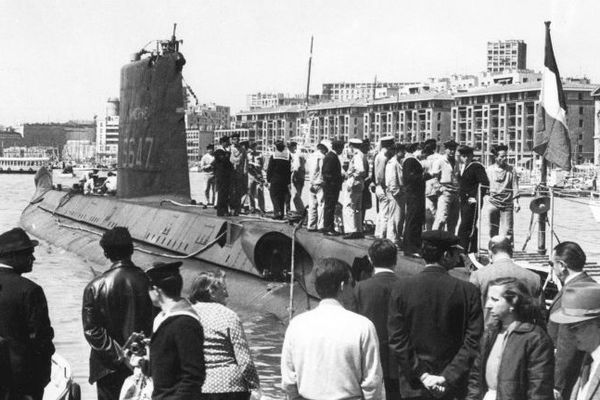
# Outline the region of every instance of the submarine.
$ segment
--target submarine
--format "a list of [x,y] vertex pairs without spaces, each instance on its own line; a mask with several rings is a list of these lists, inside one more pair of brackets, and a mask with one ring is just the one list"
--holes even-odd
[[[184,90],[182,83],[182,70],[186,62],[179,50],[180,43],[173,34],[171,39],[157,42],[156,50],[135,53],[132,61],[122,67],[120,82],[120,117],[117,165],[119,170],[116,196],[84,195],[81,190],[53,186],[51,173],[43,167],[35,176],[36,191],[20,218],[21,227],[33,235],[99,265],[109,265],[98,241],[104,232],[118,226],[127,226],[134,240],[134,263],[146,270],[155,261],[183,261],[184,293],[198,272],[220,269],[226,273],[230,305],[272,314],[285,322],[293,315],[315,307],[319,300],[313,282],[313,268],[319,258],[337,258],[348,265],[355,280],[360,280],[369,268],[366,255],[371,239],[347,240],[306,231],[301,221],[279,221],[253,216],[217,216],[215,211],[192,204],[186,146]],[[423,270],[423,260],[400,255],[396,268],[397,275],[408,276]]]

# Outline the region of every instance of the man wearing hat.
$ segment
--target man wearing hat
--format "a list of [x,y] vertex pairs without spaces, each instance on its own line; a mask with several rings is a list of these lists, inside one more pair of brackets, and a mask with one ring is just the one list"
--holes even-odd
[[248,196],[250,209],[250,213],[255,213],[258,205],[258,211],[263,215],[265,211],[264,200],[264,190],[263,190],[265,181],[263,175],[263,166],[264,164],[262,155],[257,149],[257,142],[252,142],[249,146],[249,151],[247,156],[248,166]]
[[346,183],[346,190],[344,202],[344,224],[345,234],[344,239],[355,239],[364,238],[363,227],[362,202],[364,183],[368,173],[368,162],[361,148],[363,143],[361,139],[354,138],[349,141],[353,154],[348,167]]
[[423,271],[408,278],[401,279],[391,291],[388,324],[389,342],[391,351],[399,362],[400,382],[400,390],[402,398],[431,398],[431,395],[445,399],[465,398],[467,389],[468,375],[478,351],[478,347],[483,328],[483,321],[479,290],[472,284],[449,275],[448,271],[460,264],[462,249],[459,245],[459,238],[448,232],[436,230],[423,232],[421,253],[426,263]]
[[342,169],[339,157],[342,153],[344,148],[344,142],[336,140],[332,143],[332,147],[324,157],[322,170],[324,203],[323,210],[323,231],[325,235],[334,236],[339,235],[334,226],[335,208],[338,203],[339,196],[343,182]]
[[230,161],[233,168],[231,182],[229,204],[233,215],[236,216],[240,214],[241,210],[242,197],[247,192],[247,160],[246,149],[241,145],[239,133],[235,133],[231,136]]
[[567,287],[562,296],[561,306],[550,315],[550,320],[568,330],[577,349],[584,354],[583,359],[579,365],[573,363],[570,367],[574,371],[575,381],[570,390],[570,400],[596,400],[600,399],[600,341],[600,285],[594,282],[577,282]]
[[286,199],[289,195],[289,187],[291,180],[291,161],[290,154],[282,140],[278,140],[275,144],[275,152],[272,154],[267,167],[267,180],[269,184],[269,190],[273,208],[273,218],[279,220],[283,219],[285,214],[285,207]]
[[182,262],[165,263],[157,261],[146,273],[149,280],[149,295],[153,305],[160,308],[161,312],[155,317],[153,325],[153,332],[150,345],[150,369],[154,387],[152,395],[152,400],[173,399],[193,400],[199,398],[206,374],[203,349],[204,335],[200,320],[188,301],[180,296],[183,285],[183,280],[179,270]]
[[459,215],[460,203],[458,192],[459,187],[458,182],[458,176],[459,168],[455,157],[458,144],[452,139],[444,143],[444,155],[436,159],[432,166],[431,174],[436,178],[439,183],[439,194],[437,202],[437,208],[433,224],[432,229],[437,230],[444,229],[451,233],[455,233]]
[[[405,157],[402,164],[403,178],[406,194],[406,218],[404,231],[403,250],[405,255],[418,256],[421,245],[421,239],[422,227],[425,221],[425,195],[426,181],[432,177],[425,172],[420,160],[414,155],[418,148],[418,143],[407,144]],[[420,157],[426,156],[421,153]]]
[[458,235],[462,245],[468,253],[477,252],[477,220],[479,212],[478,203],[478,191],[481,186],[481,199],[485,196],[489,187],[489,180],[484,166],[479,162],[474,160],[474,149],[466,145],[462,145],[458,147],[459,156],[461,163],[459,178],[459,195],[461,203],[460,208],[460,224],[458,230]]
[[105,256],[112,264],[108,270],[93,279],[84,289],[82,305],[82,320],[84,335],[91,348],[89,360],[90,360],[89,380],[91,384],[95,383],[99,400],[118,398],[123,382],[132,372],[124,356],[122,347],[133,332],[142,332],[148,337],[152,331],[152,319],[154,311],[148,295],[148,280],[143,271],[131,261],[133,250],[133,241],[127,227],[116,227],[104,233],[100,241]]
[[[214,205],[215,193],[215,178],[214,165],[213,163],[215,159],[214,154],[214,144],[209,144],[206,148],[206,153],[202,157],[200,161],[200,169],[203,185],[204,183],[204,205]],[[209,195],[212,193],[212,196]]]
[[[556,348],[555,376],[554,374],[555,387],[562,395],[563,399],[570,399],[571,391],[577,378],[577,372],[584,356],[583,352],[577,349],[573,336],[566,325],[557,323],[551,317],[546,328]],[[585,272],[586,254],[576,242],[565,241],[558,244],[553,250],[550,263],[554,274],[562,283],[562,289],[555,297],[549,310],[550,316],[561,308],[565,293],[571,286],[580,283],[592,283],[596,282]]]
[[495,163],[489,166],[486,170],[490,185],[488,201],[489,231],[490,237],[500,234],[500,235],[507,236],[512,240],[513,236],[514,217],[513,212],[517,212],[520,210],[519,199],[519,194],[518,177],[513,167],[507,164],[508,152],[508,147],[505,145],[497,145],[491,150],[495,158]]
[[316,147],[316,149],[308,158],[306,165],[308,175],[309,187],[309,201],[307,225],[307,230],[313,232],[318,230],[322,231],[324,226],[323,221],[323,208],[324,204],[322,166],[324,157],[331,147],[331,141],[327,140],[322,140]]
[[9,382],[10,387],[0,387],[0,393],[8,388],[9,400],[19,400],[29,397],[35,400],[42,400],[45,386],[50,382],[51,364],[51,357],[55,350],[52,340],[54,333],[49,320],[47,303],[43,289],[35,283],[21,275],[32,271],[34,259],[34,249],[38,244],[38,240],[33,240],[20,228],[15,228],[0,235],[0,336],[7,345],[10,365],[0,365],[0,382]]
[[389,160],[393,157],[394,153],[393,144],[394,146],[394,136],[387,136],[380,139],[380,150],[375,157],[373,165],[373,172],[375,188],[375,193],[379,207],[378,213],[376,221],[375,234],[375,238],[386,238],[387,227],[390,216],[390,201],[386,193],[386,184],[385,180],[386,172],[386,166]]
[[436,139],[430,138],[425,141],[419,157],[425,173],[431,174],[431,179],[426,180],[425,189],[425,230],[431,230],[436,216],[439,196],[440,192],[440,184],[437,177],[431,173],[434,166],[442,156],[441,154],[437,153],[437,143]]

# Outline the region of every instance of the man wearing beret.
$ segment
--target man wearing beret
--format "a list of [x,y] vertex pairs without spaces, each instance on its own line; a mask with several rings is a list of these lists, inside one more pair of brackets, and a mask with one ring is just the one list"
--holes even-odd
[[600,342],[600,285],[594,282],[577,282],[567,287],[562,296],[561,306],[550,315],[551,321],[564,327],[571,333],[574,343],[578,350],[584,353],[584,358],[580,365],[571,365],[572,370],[577,371],[576,380],[570,391],[570,400],[596,400],[600,399]]
[[154,387],[152,396],[153,400],[173,399],[180,400],[192,400],[199,399],[206,374],[203,347],[204,335],[200,320],[188,301],[181,297],[183,282],[179,269],[181,262],[168,263],[156,262],[146,273],[150,282],[149,293],[153,305],[160,308],[161,312],[154,319],[152,336],[150,346],[150,369]]
[[[20,228],[15,228],[0,235],[0,336],[8,346],[8,357],[10,365],[0,365],[0,382],[8,382],[8,400],[20,400],[28,397],[34,400],[42,400],[45,386],[50,382],[51,364],[51,357],[55,350],[52,340],[54,333],[49,321],[47,302],[43,290],[40,286],[21,275],[32,271],[33,262],[35,261],[34,250],[39,241],[33,240]],[[0,393],[5,392],[7,388],[0,386]]]
[[481,197],[483,198],[487,192],[490,183],[484,166],[479,162],[474,160],[474,148],[462,144],[458,149],[459,156],[461,163],[459,178],[460,216],[461,221],[458,230],[461,245],[468,253],[477,252],[477,221],[479,212],[478,201],[478,191],[481,186]]
[[400,381],[400,390],[402,398],[428,399],[432,397],[447,399],[463,399],[466,394],[469,372],[479,349],[479,341],[483,328],[483,320],[479,290],[472,284],[449,275],[448,271],[460,264],[462,250],[457,236],[440,230],[423,232],[421,253],[426,263],[422,272],[408,278],[401,279],[392,290],[390,297],[388,328],[390,349],[399,363]]
[[131,257],[133,253],[133,241],[127,227],[116,227],[103,234],[100,243],[105,255],[112,263],[109,269],[92,280],[83,290],[82,319],[84,335],[91,348],[89,382],[95,383],[99,400],[110,400],[118,398],[124,381],[132,372],[124,356],[122,347],[133,332],[143,332],[147,337],[151,333],[153,310],[148,293],[148,280],[142,270],[133,264]]

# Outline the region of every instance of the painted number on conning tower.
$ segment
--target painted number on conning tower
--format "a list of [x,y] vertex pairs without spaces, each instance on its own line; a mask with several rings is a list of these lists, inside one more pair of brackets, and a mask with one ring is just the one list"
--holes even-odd
[[140,138],[131,137],[124,140],[124,147],[122,152],[123,160],[125,160],[122,167],[129,167],[148,168],[152,167],[152,158],[151,156],[154,139],[153,137]]

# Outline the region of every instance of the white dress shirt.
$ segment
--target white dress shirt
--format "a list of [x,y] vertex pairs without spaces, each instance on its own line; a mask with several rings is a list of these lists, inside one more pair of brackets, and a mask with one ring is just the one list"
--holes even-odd
[[599,365],[600,365],[600,345],[591,353],[592,362],[590,366],[590,371],[589,378],[585,385],[581,386],[577,395],[577,400],[585,400],[588,398],[587,394],[592,379],[595,375]]

